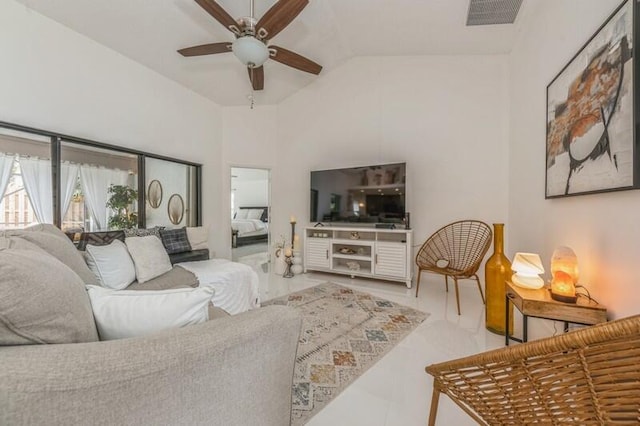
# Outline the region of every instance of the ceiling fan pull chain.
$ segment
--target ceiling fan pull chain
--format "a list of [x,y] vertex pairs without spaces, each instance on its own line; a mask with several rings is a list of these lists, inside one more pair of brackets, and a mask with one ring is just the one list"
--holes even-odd
[[254,68],[252,67],[250,67],[251,79],[250,77],[251,85],[251,93],[249,97],[250,97],[250,109],[253,110],[255,101],[254,94],[253,82],[254,80]]

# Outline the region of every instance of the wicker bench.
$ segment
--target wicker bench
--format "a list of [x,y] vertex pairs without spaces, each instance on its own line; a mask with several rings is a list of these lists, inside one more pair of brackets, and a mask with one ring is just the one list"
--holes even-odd
[[516,346],[499,349],[426,367],[426,371],[434,377],[434,384],[429,424],[435,424],[440,393],[444,393],[476,421],[483,425],[528,424],[536,423],[589,425],[640,424],[640,315],[631,317]]

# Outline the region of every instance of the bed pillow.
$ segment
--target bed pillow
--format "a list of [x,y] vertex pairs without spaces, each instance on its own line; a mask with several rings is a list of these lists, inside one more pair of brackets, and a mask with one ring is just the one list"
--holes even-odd
[[176,289],[159,291],[113,290],[95,286],[87,286],[88,291],[98,332],[102,341],[142,336],[169,329],[183,327],[204,322],[209,319],[208,309],[214,290],[209,287]]
[[139,283],[146,282],[171,270],[172,266],[168,255],[160,239],[152,235],[141,237],[129,237],[124,240],[130,255],[133,260],[137,279]]
[[107,288],[119,290],[125,288],[133,282],[136,278],[136,273],[134,265],[126,246],[121,240],[114,240],[110,244],[102,246],[91,245],[87,245],[85,252],[85,259],[89,267],[97,277],[100,285]]
[[247,219],[247,214],[248,216],[249,209],[239,209],[236,213],[235,219]]
[[199,227],[187,227],[186,229],[188,240],[192,250],[208,249],[209,233],[209,228],[201,226]]
[[160,231],[161,240],[168,254],[173,254],[187,252],[192,250],[185,227],[179,229],[163,230]]
[[263,213],[263,209],[250,209],[247,216],[247,219],[256,220],[261,220]]
[[0,345],[55,344],[93,342],[98,340],[97,332],[85,286],[81,278],[68,267],[54,257],[41,251],[8,248],[0,250]]

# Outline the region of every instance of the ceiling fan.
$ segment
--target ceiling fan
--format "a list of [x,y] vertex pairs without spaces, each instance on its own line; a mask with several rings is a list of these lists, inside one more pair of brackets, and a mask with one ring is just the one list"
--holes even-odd
[[207,55],[231,52],[247,67],[251,83],[254,90],[264,90],[264,71],[263,64],[269,58],[296,69],[317,75],[322,70],[322,66],[298,54],[284,48],[273,45],[267,45],[268,41],[274,37],[293,21],[297,16],[308,4],[310,0],[278,0],[265,14],[261,19],[257,20],[253,17],[254,3],[250,0],[250,17],[245,17],[235,20],[214,0],[195,0],[203,9],[235,35],[236,40],[232,42],[213,43],[190,47],[178,50],[180,54],[186,57]]

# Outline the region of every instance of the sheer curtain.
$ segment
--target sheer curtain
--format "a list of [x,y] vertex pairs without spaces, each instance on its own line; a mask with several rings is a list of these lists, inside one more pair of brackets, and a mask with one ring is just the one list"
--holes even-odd
[[13,155],[9,155],[4,153],[0,153],[0,202],[4,196],[6,189],[10,179],[12,169],[15,156]]
[[77,180],[79,165],[66,162],[61,162],[60,179],[61,210],[62,218],[65,215],[70,204]]
[[86,165],[80,165],[80,169],[81,185],[85,198],[98,229],[106,230],[108,227],[107,223],[109,212],[106,206],[108,199],[108,189],[110,185],[126,185],[128,179],[129,173],[126,171]]
[[33,207],[36,217],[40,223],[53,223],[53,207],[51,174],[52,172],[50,159],[43,159],[20,156],[19,160],[24,186]]

